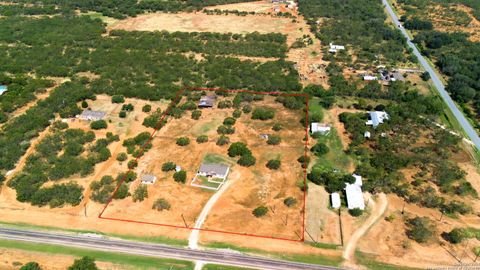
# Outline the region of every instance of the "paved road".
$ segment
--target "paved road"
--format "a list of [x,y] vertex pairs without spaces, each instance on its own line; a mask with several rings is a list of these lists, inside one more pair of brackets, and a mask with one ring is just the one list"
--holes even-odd
[[23,230],[0,227],[0,239],[59,245],[72,247],[94,249],[109,252],[124,253],[155,257],[204,262],[262,269],[281,270],[305,269],[306,270],[338,270],[339,268],[300,263],[279,260],[242,254],[237,252],[219,251],[192,250],[185,248],[141,242],[136,242],[116,239],[95,237],[78,234],[68,234],[38,231]]
[[412,48],[415,55],[418,59],[420,63],[424,68],[430,75],[434,85],[438,90],[440,95],[444,101],[453,113],[453,114],[461,126],[478,150],[480,150],[480,137],[471,125],[463,114],[457,107],[454,102],[446,91],[444,85],[440,79],[437,74],[433,69],[428,63],[424,57],[413,43],[406,31],[401,25],[397,16],[390,5],[386,0],[382,0],[386,8],[388,14],[391,18],[395,25],[400,30],[407,40],[408,46]]

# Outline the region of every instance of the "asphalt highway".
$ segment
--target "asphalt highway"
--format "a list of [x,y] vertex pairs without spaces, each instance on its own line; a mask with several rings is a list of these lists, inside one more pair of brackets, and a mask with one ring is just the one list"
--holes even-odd
[[480,150],[480,138],[478,134],[464,115],[457,107],[454,102],[445,89],[444,85],[436,73],[424,57],[413,43],[406,31],[402,26],[397,16],[390,5],[387,0],[382,0],[386,8],[388,14],[391,18],[396,27],[399,29],[407,40],[408,46],[413,49],[413,52],[418,59],[420,63],[423,67],[430,75],[434,85],[438,90],[439,94],[446,104],[450,109],[457,120],[469,138],[471,140],[478,150]]
[[327,270],[336,270],[341,268],[285,261],[271,258],[248,255],[233,251],[213,250],[193,250],[186,248],[169,246],[165,245],[142,242],[137,242],[84,234],[68,234],[40,231],[24,230],[0,227],[0,238],[2,239],[27,242],[58,245],[79,248],[93,249],[107,252],[126,253],[136,255],[194,261],[202,261],[202,262],[253,268],[259,269],[284,270],[303,269],[308,270],[312,269]]

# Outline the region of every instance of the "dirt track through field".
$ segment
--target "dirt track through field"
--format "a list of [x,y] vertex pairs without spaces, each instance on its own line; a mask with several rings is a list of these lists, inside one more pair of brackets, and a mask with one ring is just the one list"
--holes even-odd
[[386,196],[384,193],[380,193],[377,202],[373,200],[370,194],[367,195],[368,200],[371,204],[372,208],[371,214],[363,225],[354,232],[345,246],[343,254],[343,258],[345,259],[344,266],[356,268],[359,267],[355,265],[355,256],[354,256],[357,244],[360,239],[369,229],[372,226],[382,217],[386,210],[388,205],[388,201]]

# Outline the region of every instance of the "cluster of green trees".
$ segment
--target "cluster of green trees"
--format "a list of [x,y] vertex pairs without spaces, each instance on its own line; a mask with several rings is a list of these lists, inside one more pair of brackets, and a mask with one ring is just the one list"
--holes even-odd
[[239,160],[237,162],[239,165],[247,167],[255,165],[257,159],[253,156],[251,151],[245,143],[240,142],[236,142],[231,144],[228,150],[228,155],[231,157],[236,157],[240,156]]
[[[98,270],[100,269],[96,266],[95,259],[91,257],[86,256],[79,259],[75,259],[73,264],[66,269],[70,270]],[[42,270],[41,266],[36,262],[28,262],[19,269],[22,270]]]
[[477,80],[480,78],[480,68],[478,65],[478,55],[480,55],[480,42],[473,42],[469,40],[467,34],[461,33],[449,33],[434,31],[422,31],[415,35],[414,41],[425,55],[434,59],[434,62],[438,67],[442,73],[448,76],[448,82],[446,89],[451,95],[453,99],[461,104],[468,116],[476,120],[475,123],[477,129],[480,129],[480,85]]
[[[90,190],[91,188],[92,193],[90,197],[93,201],[101,203],[107,203],[116,187],[117,182],[123,180],[118,178],[116,183],[112,176],[106,175],[101,178],[101,179],[97,181],[93,181],[90,185]],[[128,185],[124,182],[119,187],[114,195],[113,199],[123,199],[131,195],[129,191]]]
[[9,170],[13,169],[17,161],[23,156],[30,145],[29,141],[50,125],[50,120],[54,118],[54,114],[57,113],[62,117],[72,117],[81,112],[80,108],[76,105],[77,102],[93,96],[93,94],[82,85],[76,82],[68,82],[53,90],[47,98],[39,102],[34,106],[26,111],[26,113],[15,118],[4,125],[0,134],[0,170]]
[[152,144],[150,141],[151,136],[152,136],[150,132],[141,132],[134,137],[132,138],[125,139],[122,145],[127,148],[127,153],[130,154],[135,158],[139,157],[142,155],[147,151],[152,148]]
[[436,228],[432,221],[427,217],[420,217],[416,217],[407,219],[406,221],[407,229],[406,233],[409,238],[419,243],[426,243],[434,239]]
[[83,188],[74,182],[70,182],[66,184],[55,184],[49,187],[43,187],[43,184],[49,181],[54,181],[67,178],[76,175],[85,176],[93,172],[95,164],[107,160],[111,155],[107,147],[116,137],[111,135],[107,138],[99,139],[95,140],[95,136],[93,132],[85,132],[79,129],[67,129],[69,125],[62,123],[53,124],[52,133],[48,135],[38,143],[33,154],[28,157],[24,168],[22,172],[11,180],[8,185],[17,191],[17,200],[24,202],[29,202],[33,205],[43,206],[48,205],[51,207],[60,207],[66,204],[77,205],[81,202]]
[[29,102],[35,99],[35,94],[40,93],[46,91],[46,88],[53,86],[53,81],[45,79],[34,79],[28,76],[20,75],[12,76],[4,73],[0,73],[0,85],[7,86],[8,91],[4,93],[0,97],[0,123],[5,123],[8,119],[8,115],[15,110],[23,106]]
[[321,166],[314,166],[311,171],[307,176],[308,180],[318,185],[323,185],[327,191],[331,193],[334,192],[341,192],[345,187],[347,182],[351,184],[355,182],[355,178],[349,173],[339,171],[335,171],[329,168],[325,168]]
[[0,9],[7,11],[1,15],[27,15],[48,14],[63,13],[72,14],[77,10],[84,12],[93,11],[98,12],[106,16],[113,17],[119,19],[123,19],[129,16],[134,17],[137,15],[148,12],[166,12],[195,11],[200,10],[205,7],[224,4],[253,1],[251,0],[190,0],[186,1],[180,0],[158,1],[142,1],[120,0],[100,0],[95,2],[84,0],[74,2],[66,0],[43,0],[39,1],[31,0],[14,0],[10,2],[22,4],[12,8]]
[[[393,62],[403,62],[405,59],[404,55],[405,51],[404,47],[405,41],[400,32],[385,23],[386,18],[381,1],[373,0],[358,1],[354,0],[346,0],[342,1],[330,0],[299,0],[299,10],[308,20],[311,27],[311,31],[325,44],[331,42],[342,45],[350,45],[357,55],[359,62],[370,63],[378,59]],[[321,27],[318,26],[316,22],[319,18],[323,18]]]

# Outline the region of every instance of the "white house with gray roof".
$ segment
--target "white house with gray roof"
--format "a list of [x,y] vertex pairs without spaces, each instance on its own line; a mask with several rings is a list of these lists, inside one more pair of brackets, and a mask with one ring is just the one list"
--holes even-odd
[[106,117],[106,113],[101,111],[85,110],[79,116],[79,117],[81,120],[94,121],[101,120],[105,118]]
[[211,163],[212,164],[202,163],[197,174],[208,177],[217,178],[226,178],[228,174],[229,170],[229,166],[223,164]]
[[155,175],[149,174],[144,174],[141,178],[141,183],[144,184],[151,185],[149,184],[154,184],[156,182],[157,178]]

